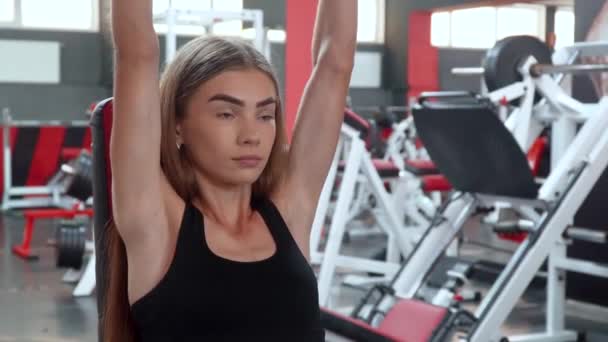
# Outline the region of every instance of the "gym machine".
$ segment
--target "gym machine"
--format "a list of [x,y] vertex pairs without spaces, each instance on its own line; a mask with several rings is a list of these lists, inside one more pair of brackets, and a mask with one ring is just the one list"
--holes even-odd
[[[545,44],[531,37],[519,36],[506,38],[489,51],[484,66],[484,77],[490,93],[484,96],[460,92],[423,94],[413,112],[416,128],[432,160],[453,185],[455,190],[428,228],[409,258],[380,298],[374,302],[366,317],[346,317],[324,311],[324,321],[330,330],[345,332],[359,331],[353,337],[371,334],[382,341],[441,341],[454,332],[463,340],[475,342],[516,341],[577,341],[577,332],[565,330],[565,287],[563,273],[565,269],[598,277],[608,277],[608,265],[565,257],[566,239],[581,239],[606,244],[606,233],[592,232],[585,228],[572,226],[574,216],[608,165],[608,98],[604,97],[597,104],[583,104],[569,96],[560,85],[564,74],[602,70],[608,70],[608,65],[573,65],[577,58],[588,55],[606,55],[608,43],[579,44],[553,54]],[[451,304],[453,300],[440,292],[429,298],[423,298],[425,280],[438,260],[476,208],[491,206],[498,202],[507,204],[520,216],[512,228],[527,234],[477,309],[471,313]],[[546,327],[543,333],[522,336],[504,337],[499,329],[547,257],[548,259]],[[552,125],[552,171],[542,184],[536,183],[524,153],[548,125]],[[515,108],[504,123],[497,115],[497,107],[506,101]]]
[[[356,286],[388,282],[399,268],[402,259],[407,257],[424,229],[436,211],[436,204],[427,196],[427,192],[451,190],[449,183],[439,175],[426,175],[418,177],[406,171],[401,171],[394,163],[380,159],[373,159],[362,137],[364,125],[356,125],[361,120],[347,119],[357,115],[347,110],[345,123],[342,127],[337,149],[320,197],[311,232],[311,264],[320,264],[319,282],[320,304],[328,305],[330,288],[338,268],[378,274],[372,278],[351,276],[343,282]],[[370,257],[348,256],[340,254],[342,242],[347,234],[347,225],[370,199],[373,198],[374,207],[372,211],[377,223],[388,239],[384,260],[376,260]],[[328,228],[324,252],[319,251],[323,226],[327,216],[331,217],[331,222]],[[340,177],[336,203],[331,203],[331,197],[337,183],[338,173]],[[389,184],[390,192],[386,189],[385,184]]]
[[57,182],[52,179],[47,185],[41,186],[13,186],[12,181],[12,151],[10,141],[10,136],[11,128],[16,127],[89,127],[88,121],[60,121],[56,120],[52,121],[22,120],[13,120],[11,116],[9,108],[4,108],[2,114],[3,146],[4,156],[3,154],[4,189],[2,201],[2,210],[5,211],[12,209],[48,207],[71,208],[76,202],[73,198],[65,195],[62,191],[61,187],[56,186]]
[[177,38],[176,25],[197,25],[205,27],[207,32],[213,34],[213,24],[224,21],[237,20],[251,23],[255,31],[255,35],[253,44],[270,62],[270,43],[267,37],[267,33],[264,27],[264,18],[262,10],[246,9],[239,11],[230,11],[208,10],[201,11],[180,9],[174,7],[171,0],[169,3],[169,8],[161,13],[154,16],[154,23],[159,24],[166,24],[168,30],[166,36],[165,59],[166,64],[173,60],[177,49]]
[[[90,201],[93,192],[92,185],[92,157],[90,152],[83,149],[78,157],[63,165],[53,178],[55,188],[67,197],[71,198],[76,203],[69,209],[30,209],[23,212],[25,220],[23,239],[19,245],[13,246],[12,250],[14,255],[29,261],[38,260],[38,255],[34,254],[31,248],[31,243],[36,221],[40,219],[61,219],[55,231],[55,238],[49,243],[55,247],[56,264],[57,268],[67,268],[62,281],[69,283],[78,283],[73,291],[73,296],[90,296],[95,287],[95,265],[94,246],[92,241],[89,237],[92,231],[91,227],[93,212],[91,208],[87,208],[86,203]],[[86,266],[82,269],[87,256],[89,256]]]

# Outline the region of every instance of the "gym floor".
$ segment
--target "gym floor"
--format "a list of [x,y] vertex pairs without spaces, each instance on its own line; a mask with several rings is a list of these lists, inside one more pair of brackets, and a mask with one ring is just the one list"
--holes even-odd
[[[97,339],[96,302],[94,297],[75,298],[70,294],[74,286],[62,282],[64,271],[55,268],[53,248],[46,244],[54,232],[53,221],[42,221],[37,224],[32,243],[34,250],[41,257],[38,261],[26,262],[11,255],[11,246],[22,241],[23,220],[20,216],[10,213],[0,217],[0,342],[70,342],[74,341],[93,342]],[[544,325],[545,288],[531,286],[505,324],[503,332],[507,335],[541,332]],[[575,330],[587,332],[587,341],[592,342],[608,341],[608,313],[590,310],[570,301],[567,306],[567,326]],[[492,234],[472,222],[465,228],[465,236],[476,241],[493,245],[509,250],[514,247],[508,243],[496,240]],[[336,287],[334,304],[341,308],[354,306],[363,292],[352,288]],[[507,255],[500,252],[492,252],[476,246],[464,245],[461,250],[462,257],[477,258],[483,253],[483,259],[498,262],[504,261]],[[378,239],[363,239],[353,238],[347,249],[372,253],[383,242]],[[489,283],[480,277],[471,283],[482,292],[488,289]]]

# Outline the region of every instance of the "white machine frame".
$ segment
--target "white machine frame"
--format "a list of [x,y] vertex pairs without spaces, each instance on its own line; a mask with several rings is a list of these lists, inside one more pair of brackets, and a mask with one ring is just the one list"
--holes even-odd
[[88,259],[86,266],[82,270],[68,269],[61,280],[67,283],[77,283],[71,294],[75,297],[91,296],[96,286],[96,282],[95,269],[96,267],[94,241],[85,241],[85,252]]
[[408,115],[405,119],[393,125],[393,131],[387,140],[387,148],[383,160],[390,160],[401,170],[405,170],[405,159],[429,160],[428,154],[424,148],[417,148],[413,139],[416,135],[415,128],[412,115]]
[[[41,207],[53,207],[70,208],[77,202],[75,199],[65,196],[61,192],[61,188],[47,185],[41,186],[12,186],[12,151],[10,143],[10,132],[12,127],[26,127],[59,126],[82,127],[89,127],[88,121],[71,121],[67,122],[57,121],[47,121],[43,122],[34,120],[22,120],[18,121],[12,120],[9,108],[4,108],[2,114],[3,146],[4,154],[3,158],[4,178],[4,187],[2,203],[2,211],[14,209],[32,208]],[[25,198],[14,198],[29,195],[34,195],[37,197]]]
[[[23,209],[29,208],[50,207],[70,208],[79,203],[77,199],[72,198],[63,194],[61,185],[53,186],[21,186],[17,187],[12,185],[12,151],[10,143],[10,132],[12,127],[29,127],[56,126],[85,127],[89,127],[89,122],[84,120],[64,122],[60,121],[48,121],[44,122],[33,120],[24,120],[16,121],[11,118],[9,109],[5,108],[2,112],[3,147],[4,151],[3,161],[4,175],[4,188],[2,204],[2,210]],[[87,264],[83,270],[76,270],[70,269],[63,275],[63,281],[68,283],[77,282],[72,294],[77,297],[84,296],[90,296],[94,291],[96,282],[95,277],[95,257],[94,245],[92,241],[87,241],[85,244],[86,253],[91,253]],[[19,196],[26,196],[29,195],[37,195],[32,198],[16,199],[12,197]],[[86,204],[91,205],[92,198]],[[53,184],[52,180],[49,184]]]
[[264,26],[264,14],[262,10],[252,9],[245,9],[238,11],[198,10],[187,10],[174,8],[171,1],[169,7],[166,11],[154,16],[154,23],[160,23],[167,24],[166,42],[165,51],[165,61],[167,64],[172,61],[177,50],[177,38],[176,25],[200,25],[206,28],[208,33],[213,33],[213,24],[221,21],[238,20],[245,22],[251,22],[255,31],[255,36],[252,44],[270,61],[271,56],[270,49],[270,43],[267,37],[267,32]]
[[[385,282],[394,276],[400,265],[400,257],[407,258],[419,237],[430,221],[421,212],[433,217],[436,207],[430,198],[426,197],[421,188],[420,181],[405,172],[401,171],[399,177],[392,181],[393,191],[389,194],[384,185],[385,180],[380,177],[365,146],[365,142],[360,137],[359,132],[343,123],[335,156],[319,200],[311,232],[310,255],[312,264],[320,264],[320,272],[318,278],[320,303],[325,306],[329,304],[331,284],[339,266],[352,271],[372,272],[384,276],[368,278],[352,277],[344,283],[359,284]],[[340,255],[340,248],[347,230],[347,224],[368,193],[374,196],[378,207],[374,212],[378,225],[388,237],[386,259],[381,261],[362,257]],[[324,252],[319,252],[322,228],[330,207],[330,198],[338,172],[338,164],[341,159],[345,162],[336,202],[333,209]],[[406,216],[411,224],[405,226],[403,222]],[[362,192],[355,196],[356,191]],[[393,204],[399,202],[399,207]]]
[[[543,342],[576,341],[578,333],[565,329],[565,287],[564,274],[566,270],[608,278],[608,266],[566,257],[566,244],[562,236],[566,230],[571,228],[574,216],[608,165],[608,97],[602,98],[598,104],[584,104],[570,97],[559,85],[558,81],[546,75],[534,79],[527,74],[528,66],[536,61],[532,58],[522,67],[523,81],[491,93],[489,97],[495,101],[523,97],[520,108],[511,115],[505,124],[513,133],[524,152],[541,132],[543,125],[550,122],[553,126],[553,140],[552,147],[553,169],[541,188],[537,200],[526,200],[473,194],[457,193],[443,212],[441,223],[430,230],[402,269],[394,285],[397,297],[413,298],[436,260],[448,246],[478,204],[501,202],[508,203],[523,217],[533,223],[532,233],[520,245],[474,314],[478,320],[466,340],[473,342],[498,342],[501,338],[500,327],[514,307],[545,259],[549,258],[547,293],[546,327],[544,333],[509,337],[509,341]],[[580,56],[604,54],[608,51],[608,42],[578,44],[557,53],[553,58],[556,63],[570,63]],[[534,91],[538,91],[545,96],[537,105],[533,105]],[[576,125],[580,123],[584,124],[577,134]],[[539,215],[534,209],[544,210]]]

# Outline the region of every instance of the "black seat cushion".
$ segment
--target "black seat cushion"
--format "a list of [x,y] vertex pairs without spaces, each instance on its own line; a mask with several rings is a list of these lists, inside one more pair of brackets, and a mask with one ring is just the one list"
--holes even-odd
[[412,109],[417,131],[430,156],[442,174],[446,176],[455,189],[466,192],[531,199],[536,197],[538,191],[525,155],[510,132],[499,119],[489,104],[479,100],[453,103],[444,100],[440,102],[431,102],[423,101]]

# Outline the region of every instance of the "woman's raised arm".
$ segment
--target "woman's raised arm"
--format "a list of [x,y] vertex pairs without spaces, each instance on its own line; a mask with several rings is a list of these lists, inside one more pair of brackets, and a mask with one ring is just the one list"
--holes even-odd
[[129,244],[130,236],[135,234],[139,239],[151,222],[162,223],[167,221],[161,195],[161,182],[163,178],[160,166],[160,148],[161,130],[159,78],[159,56],[158,39],[154,30],[152,14],[152,0],[112,0],[112,22],[115,64],[114,75],[114,116],[110,149],[113,178],[113,203],[114,219],[123,239]]

